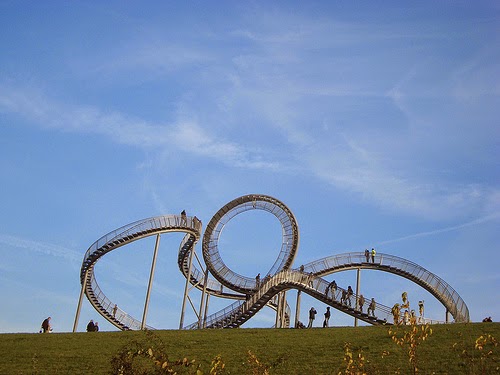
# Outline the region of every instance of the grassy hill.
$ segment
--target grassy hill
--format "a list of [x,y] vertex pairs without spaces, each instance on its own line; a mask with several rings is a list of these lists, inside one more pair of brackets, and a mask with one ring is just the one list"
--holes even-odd
[[[363,367],[366,374],[412,374],[407,347],[398,346],[390,336],[402,337],[411,327],[398,328],[398,335],[389,334],[389,326],[372,327],[344,327],[305,329],[246,329],[189,331],[113,332],[36,334],[0,334],[0,374],[113,374],[112,359],[117,363],[126,363],[127,353],[137,353],[139,349],[144,350],[134,360],[134,367],[144,369],[155,369],[155,364],[148,355],[165,353],[171,361],[186,358],[190,361],[195,359],[195,365],[183,368],[179,373],[195,373],[199,364],[202,374],[210,374],[212,360],[219,355],[225,366],[223,374],[264,374],[267,368],[268,374],[331,374],[346,373],[349,355],[346,360],[345,343],[350,343],[350,352],[354,360],[350,366]],[[494,340],[500,340],[500,323],[474,323],[431,326],[433,333],[418,345],[416,357],[419,374],[500,374],[499,346],[494,345]]]

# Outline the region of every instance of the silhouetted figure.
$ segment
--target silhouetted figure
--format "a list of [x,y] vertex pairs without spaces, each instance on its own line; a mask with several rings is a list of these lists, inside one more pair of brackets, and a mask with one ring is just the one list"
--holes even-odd
[[258,273],[255,279],[256,281],[256,288],[259,288],[260,286],[260,273]]
[[364,256],[365,254],[366,262],[369,262],[370,253],[368,249],[365,249]]
[[181,213],[181,225],[187,225],[187,217],[186,212],[184,209]]
[[315,307],[311,307],[311,309],[309,311],[309,322],[307,328],[312,328],[314,320],[315,320],[315,315],[316,317],[317,311],[313,308]]
[[117,307],[117,305],[115,304],[112,311],[113,317],[116,317]]
[[50,333],[52,330],[50,323],[51,317],[49,317],[44,320],[43,321],[41,327],[41,332],[46,333]]
[[94,320],[90,320],[90,322],[88,323],[86,328],[87,332],[94,332],[95,330],[95,325],[93,321]]
[[330,307],[328,306],[325,313],[324,312],[324,317],[323,328],[328,327],[329,321],[331,315],[330,311]]

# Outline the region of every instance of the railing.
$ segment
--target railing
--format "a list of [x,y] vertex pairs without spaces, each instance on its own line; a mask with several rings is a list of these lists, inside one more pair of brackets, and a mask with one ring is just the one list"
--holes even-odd
[[[365,297],[364,312],[359,306],[359,296],[354,293],[341,305],[340,301],[343,290],[347,293],[347,289],[337,287],[333,294],[329,288],[330,283],[320,277],[294,270],[283,270],[271,278],[263,282],[261,286],[247,301],[241,302],[236,302],[220,311],[207,317],[205,327],[219,327],[221,328],[233,325],[245,314],[252,316],[270,300],[280,292],[285,289],[296,288],[324,301],[331,306],[342,311],[366,321],[373,323],[373,318],[380,324],[385,322],[388,324],[393,324],[393,316],[391,307],[375,302],[375,307],[373,311],[369,316],[367,313],[367,309],[371,301],[370,297]],[[418,324],[436,324],[445,322],[425,318],[420,316],[414,316]],[[399,315],[399,322],[403,322],[405,319],[402,309]],[[198,324],[197,322],[185,328],[190,329],[197,328]]]
[[[113,231],[105,235],[93,243],[85,253],[81,269],[81,281],[83,285],[85,277],[89,278],[85,290],[86,295],[97,310],[109,321],[113,324],[124,329],[141,329],[142,325],[139,321],[120,309],[104,295],[97,282],[94,275],[93,266],[97,260],[112,248],[116,248],[125,244],[155,233],[159,234],[163,231],[169,231],[180,230],[188,232],[184,238],[181,246],[185,245],[187,241],[192,240],[194,243],[200,235],[202,228],[202,223],[195,217],[191,217],[175,215],[164,215],[134,222]],[[154,328],[147,326],[148,330]]]
[[282,243],[279,255],[276,261],[268,272],[269,275],[274,275],[278,270],[288,268],[292,263],[296,253],[298,244],[298,227],[295,218],[289,209],[281,202],[271,197],[263,195],[248,195],[236,199],[228,203],[216,213],[207,225],[205,234],[203,240],[203,255],[208,268],[216,278],[228,287],[242,293],[246,293],[253,292],[257,287],[257,280],[237,274],[227,267],[220,256],[218,249],[218,239],[224,227],[230,219],[243,212],[253,209],[259,209],[267,211],[271,213],[278,218],[282,226]]
[[363,252],[357,253],[348,253],[327,257],[310,263],[304,266],[304,271],[313,273],[316,275],[324,275],[347,268],[372,268],[389,272],[395,273],[412,280],[426,289],[436,297],[447,309],[455,319],[456,322],[466,322],[470,321],[468,308],[457,292],[441,278],[422,267],[410,261],[396,256],[385,254],[377,254],[373,263],[370,256],[368,263]]
[[[101,290],[92,271],[90,275],[90,286],[93,293],[93,299],[90,295],[89,299],[94,306],[99,310],[108,314],[111,315],[116,322],[122,326],[134,330],[141,330],[141,321],[137,320],[121,309],[117,307],[115,312],[114,309],[115,304],[108,299]],[[154,328],[147,326],[148,329],[154,329]],[[106,319],[110,320],[107,316]]]
[[140,233],[145,233],[151,230],[155,230],[159,228],[176,227],[191,228],[200,233],[201,233],[202,222],[193,217],[186,217],[185,220],[179,215],[165,215],[163,216],[154,217],[134,222],[106,234],[93,243],[86,252],[84,256],[84,260],[99,249],[106,245],[130,235],[134,235]]

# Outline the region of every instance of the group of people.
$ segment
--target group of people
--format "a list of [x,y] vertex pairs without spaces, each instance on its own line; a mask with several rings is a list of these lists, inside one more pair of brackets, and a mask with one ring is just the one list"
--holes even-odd
[[373,247],[371,250],[371,252],[367,249],[365,249],[364,256],[365,254],[366,262],[370,262],[370,255],[371,257],[371,262],[374,263],[375,263],[375,259],[376,251]]
[[87,325],[87,329],[86,327],[87,332],[95,332],[99,331],[99,329],[98,322],[93,322],[95,321],[91,320],[90,321]]
[[[185,210],[182,210],[180,216],[181,216],[180,225],[188,226],[188,220],[187,214]],[[200,226],[201,222],[195,215],[192,219],[192,224],[191,226],[196,229],[196,228]]]

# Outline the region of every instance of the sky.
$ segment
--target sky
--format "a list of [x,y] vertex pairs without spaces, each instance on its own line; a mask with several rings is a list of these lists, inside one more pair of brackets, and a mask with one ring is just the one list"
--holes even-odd
[[[422,1],[418,2],[372,1],[182,1],[55,1],[45,2],[0,0],[0,311],[0,332],[37,332],[44,317],[51,316],[54,332],[72,332],[80,290],[79,272],[85,251],[100,237],[124,225],[149,217],[186,212],[206,224],[225,203],[245,194],[266,194],[281,200],[294,213],[300,229],[300,245],[293,267],[332,255],[372,248],[413,261],[448,282],[467,304],[472,322],[488,316],[499,322],[500,128],[500,4],[495,1]],[[274,215],[261,211],[252,211],[237,216],[225,226],[219,245],[222,258],[232,270],[248,277],[268,271],[279,254],[281,227]],[[107,297],[138,319],[142,317],[155,239],[148,238],[109,253],[96,264],[95,276]],[[176,264],[182,233],[162,235],[146,324],[161,329],[178,329],[185,281]],[[391,307],[406,290],[413,306],[425,299],[427,317],[438,320],[446,318],[443,305],[416,284],[390,274],[364,270],[360,276],[361,292]],[[100,322],[101,330],[116,330],[84,300],[78,328],[82,332],[90,319]],[[243,327],[271,327],[275,320],[272,310],[262,310]],[[357,283],[355,271],[327,275],[343,287]],[[326,305],[302,295],[301,320],[312,305],[322,317]],[[330,325],[353,325],[353,318],[333,309]],[[211,298],[208,312],[213,313],[234,301]],[[192,310],[186,309],[185,324],[197,320]],[[286,293],[293,310],[297,292]],[[201,258],[201,241],[195,246]]]

